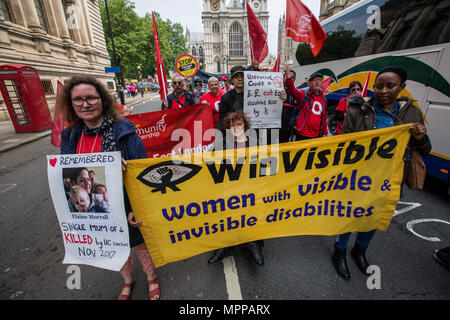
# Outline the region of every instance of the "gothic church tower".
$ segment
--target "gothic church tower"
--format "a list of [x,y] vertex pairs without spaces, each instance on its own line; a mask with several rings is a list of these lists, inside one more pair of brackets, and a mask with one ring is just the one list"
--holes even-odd
[[[251,56],[250,51],[246,7],[244,0],[203,0],[203,6],[202,19],[204,34],[204,41],[206,72],[215,73],[229,73],[231,68],[235,65],[242,65],[247,66],[251,64]],[[269,13],[267,9],[267,0],[248,0],[251,7],[267,34],[268,28]]]

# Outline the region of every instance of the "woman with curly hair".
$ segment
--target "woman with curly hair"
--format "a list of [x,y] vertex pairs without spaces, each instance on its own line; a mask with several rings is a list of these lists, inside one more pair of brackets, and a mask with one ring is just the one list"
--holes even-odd
[[[142,141],[137,134],[135,126],[129,120],[122,118],[119,114],[116,102],[103,86],[94,76],[73,76],[65,85],[62,97],[66,116],[66,120],[69,125],[61,134],[61,154],[75,154],[105,152],[120,151],[122,156],[122,168],[126,169],[126,160],[146,158],[147,154]],[[149,287],[149,299],[159,299],[160,291],[154,265],[148,251],[143,238],[138,228],[143,222],[136,222],[126,192],[124,192],[127,220],[129,225],[130,245],[135,251],[147,276]],[[124,300],[130,299],[135,280],[133,273],[131,254],[120,272],[124,280],[123,288],[119,299]]]

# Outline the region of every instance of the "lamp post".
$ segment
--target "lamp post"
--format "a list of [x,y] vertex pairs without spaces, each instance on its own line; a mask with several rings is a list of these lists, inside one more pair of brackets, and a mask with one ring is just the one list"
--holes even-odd
[[[113,53],[113,62],[114,66],[117,66],[116,56],[114,42],[109,12],[107,0],[104,0],[105,4],[106,13],[108,22],[108,29],[111,40],[112,49]],[[120,88],[117,88],[119,99],[120,97],[121,104],[125,104],[124,96],[122,87],[122,83],[120,75],[120,72],[118,75],[116,72],[116,77],[117,77]]]

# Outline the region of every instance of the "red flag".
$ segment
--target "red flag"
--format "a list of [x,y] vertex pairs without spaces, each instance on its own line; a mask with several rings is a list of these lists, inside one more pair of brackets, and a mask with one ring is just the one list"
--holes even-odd
[[369,70],[369,71],[364,84],[361,95],[362,97],[366,97],[367,96],[367,92],[369,80],[370,78],[371,70]]
[[[144,113],[126,116],[127,119],[134,123],[137,129],[137,133],[144,144],[149,158],[190,153],[196,153],[209,151],[208,145],[213,145],[215,137],[209,133],[214,127],[215,129],[211,108],[205,108],[202,104],[198,104],[177,110],[173,109]],[[181,141],[172,139],[173,130],[182,128],[190,133],[185,135]]]
[[155,17],[154,18],[154,13],[152,12],[153,23],[154,37],[155,46],[156,58],[157,76],[159,85],[160,87],[159,92],[161,100],[161,101],[167,98],[168,92],[167,80],[163,61],[161,55],[159,45],[159,41],[158,34]]
[[251,54],[251,58],[257,60],[258,64],[259,64],[264,60],[268,53],[268,46],[266,41],[267,35],[264,29],[259,22],[256,16],[250,7],[248,3],[246,3],[247,9],[247,14],[249,33],[250,44]]
[[62,107],[62,94],[64,86],[58,79],[57,82],[57,91],[53,123],[52,121],[51,144],[56,147],[60,147],[61,143],[61,133],[64,128],[64,111]]
[[290,37],[297,42],[304,42],[309,43],[313,54],[315,56],[320,52],[323,46],[323,43],[327,36],[319,22],[307,7],[299,0],[286,0],[286,35]]
[[280,54],[278,54],[278,55],[273,68],[272,71],[273,72],[279,72],[280,70]]
[[324,94],[327,94],[329,87],[333,79],[331,76],[330,77],[326,79],[326,80],[322,82],[321,88]]

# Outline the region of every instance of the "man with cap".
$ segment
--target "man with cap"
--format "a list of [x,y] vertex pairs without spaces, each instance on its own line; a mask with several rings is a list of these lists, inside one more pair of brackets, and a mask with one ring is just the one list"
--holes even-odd
[[294,85],[293,75],[290,71],[289,65],[286,64],[284,68],[285,84],[288,94],[292,96],[297,102],[297,108],[291,119],[290,126],[294,128],[293,133],[297,141],[316,138],[326,136],[328,135],[327,119],[326,102],[325,95],[322,91],[321,86],[323,78],[323,75],[319,73],[315,73],[310,76],[307,82],[309,89],[305,90],[297,90]]
[[223,75],[220,79],[221,83],[223,86],[223,93],[227,93],[230,89],[230,84],[229,84],[227,76]]
[[223,124],[223,120],[228,113],[243,110],[244,94],[244,74],[245,68],[239,65],[235,66],[231,69],[231,75],[230,80],[234,87],[222,96],[221,101],[219,105],[219,117],[217,125],[217,129],[224,130]]

